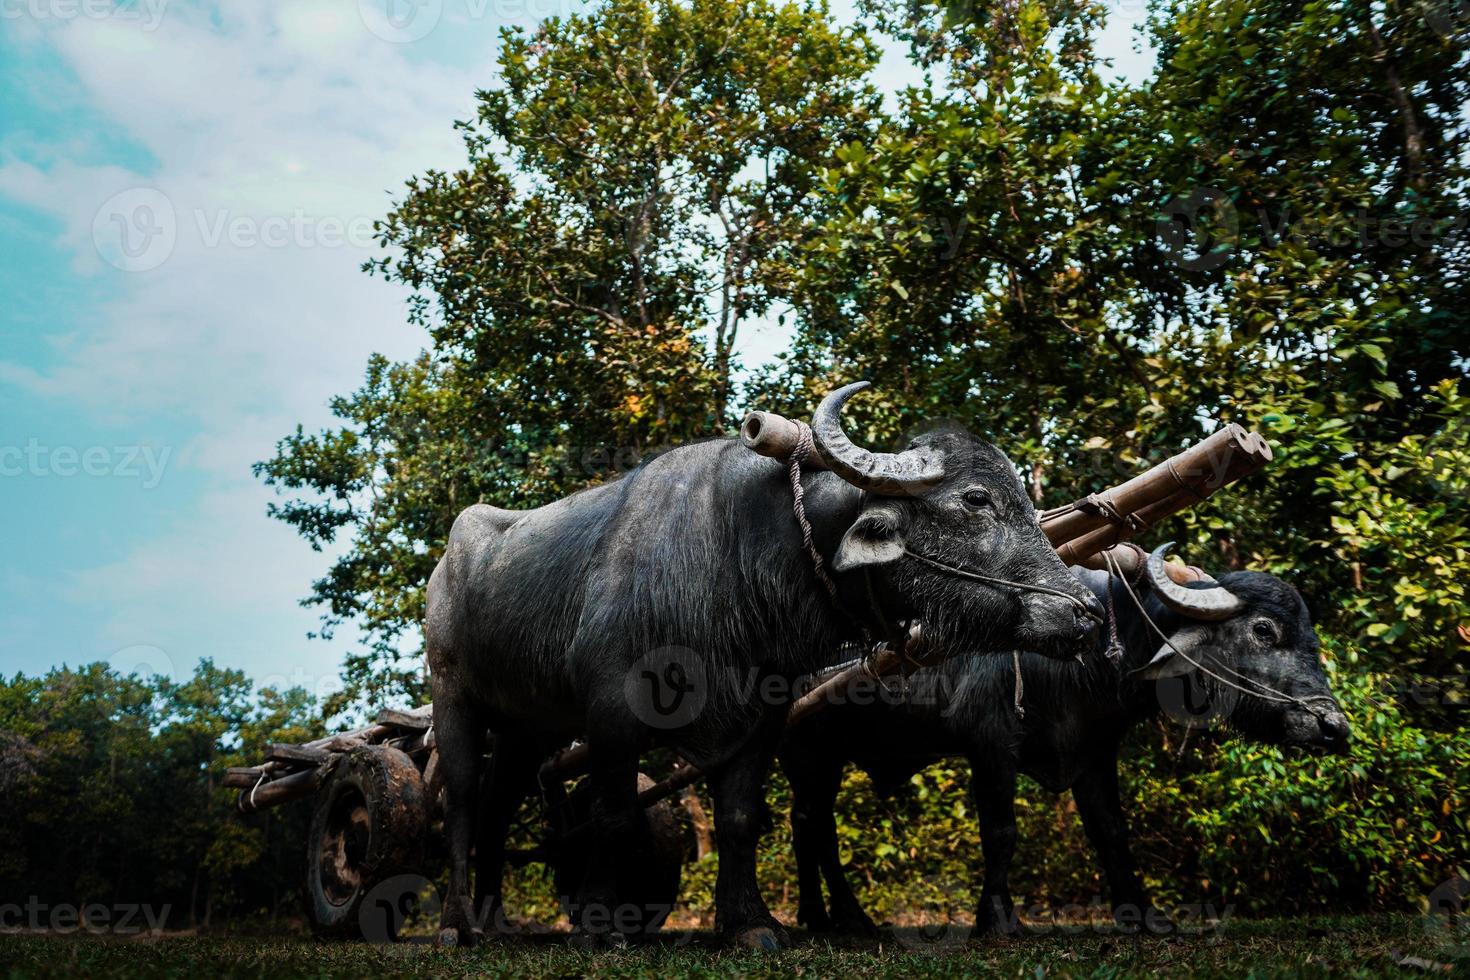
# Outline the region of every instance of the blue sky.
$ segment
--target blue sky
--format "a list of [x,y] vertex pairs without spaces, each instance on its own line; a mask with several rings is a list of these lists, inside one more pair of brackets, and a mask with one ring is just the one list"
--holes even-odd
[[[358,271],[374,250],[366,232],[408,176],[463,160],[451,121],[472,115],[474,90],[493,86],[497,28],[584,9],[580,0],[300,0],[209,4],[169,0],[0,0],[0,512],[0,674],[101,660],[183,676],[202,655],[248,671],[259,683],[295,683],[326,695],[353,635],[344,629],[331,641],[307,640],[318,614],[297,604],[329,562],[264,513],[271,494],[249,472],[298,421],[311,429],[328,423],[327,399],[356,387],[369,352],[410,357],[424,338],[404,323],[403,291]],[[1102,46],[1124,75],[1143,75],[1147,55],[1132,51],[1131,28],[1143,16],[1143,0],[1122,0]],[[757,363],[781,347],[784,335],[773,326],[748,332],[742,354]],[[893,51],[878,78],[889,89],[915,78]]]

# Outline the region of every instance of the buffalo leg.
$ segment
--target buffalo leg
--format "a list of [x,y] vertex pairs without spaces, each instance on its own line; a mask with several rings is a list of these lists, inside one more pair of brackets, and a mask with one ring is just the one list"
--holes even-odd
[[984,864],[982,888],[976,915],[976,931],[983,935],[1011,935],[1019,931],[1009,887],[1009,876],[1013,860],[1017,834],[1014,807],[1016,772],[1010,766],[994,767],[977,764],[972,757],[971,792],[979,820]]
[[[831,931],[833,927],[823,900],[821,850],[829,844],[819,824],[831,822],[840,778],[840,766],[826,764],[829,760],[803,757],[798,751],[789,750],[782,756],[783,767],[791,786],[792,796],[791,828],[793,850],[798,872],[798,923],[815,932]],[[830,845],[836,847],[835,835]]]
[[764,787],[784,725],[784,712],[769,712],[739,752],[714,770],[710,777],[719,847],[719,862],[715,892],[716,929],[736,945],[774,950],[788,943],[785,930],[770,913],[759,892],[756,873],[757,850],[765,811]]
[[475,905],[480,928],[501,933],[511,932],[502,908],[502,883],[507,839],[511,824],[524,801],[534,787],[540,759],[534,745],[506,733],[498,732],[495,749],[486,770],[480,802],[479,831],[476,844]]
[[589,715],[588,745],[591,756],[590,783],[591,796],[590,837],[579,845],[588,847],[587,877],[580,888],[571,917],[581,934],[616,939],[619,933],[619,880],[635,873],[646,834],[646,819],[637,799],[637,774],[643,734],[641,726],[627,713],[612,708]]
[[442,910],[439,940],[441,944],[473,945],[482,935],[471,904],[469,886],[469,854],[476,823],[480,776],[486,729],[477,710],[465,701],[448,701],[436,696],[434,720],[440,766],[444,773],[445,797],[445,830],[450,866],[449,883]]
[[1115,747],[1111,752],[1101,752],[1084,767],[1083,774],[1073,786],[1073,793],[1086,834],[1099,856],[1107,879],[1115,918],[1123,926],[1131,930],[1142,927],[1154,932],[1171,932],[1172,924],[1150,905],[1131,853],[1129,826],[1120,801]]
[[822,874],[826,881],[830,900],[830,919],[833,930],[843,933],[871,936],[879,934],[877,927],[863,909],[852,889],[841,861],[835,818],[835,801],[841,779],[841,767],[829,770],[830,789],[824,785],[823,805],[813,812],[812,832],[815,838],[816,850]]

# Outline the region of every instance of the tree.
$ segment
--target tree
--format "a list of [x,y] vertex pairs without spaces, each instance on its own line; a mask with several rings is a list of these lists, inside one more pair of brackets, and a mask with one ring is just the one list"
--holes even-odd
[[210,926],[217,915],[275,914],[297,891],[307,811],[291,808],[242,820],[234,805],[235,792],[219,787],[225,766],[257,762],[272,741],[304,741],[320,722],[310,698],[300,689],[253,693],[246,677],[202,659],[191,677],[179,683],[164,677],[119,676],[102,663],[54,670],[42,677],[17,676],[0,684],[0,803],[8,817],[0,829],[0,894],[34,898],[44,906],[141,903],[172,926]]
[[362,390],[332,403],[344,426],[312,436],[298,430],[255,470],[270,484],[307,495],[272,508],[318,549],[350,527],[353,544],[306,600],[325,607],[324,629],[352,618],[370,637],[370,649],[347,660],[348,690],[331,707],[405,690],[416,697],[417,650],[406,637],[421,619],[423,588],[456,513],[477,500],[515,507],[540,504],[630,466],[651,450],[726,430],[738,331],[789,292],[794,244],[815,189],[815,170],[832,149],[867,132],[878,98],[864,80],[877,52],[860,31],[833,27],[822,4],[612,0],[587,15],[547,20],[532,33],[503,33],[500,88],[480,93],[477,119],[460,124],[469,161],[464,169],[409,180],[408,193],[378,229],[388,254],[367,268],[417,291],[409,319],[429,330],[433,348],[410,365],[372,361]]
[[[883,7],[883,23],[947,80],[944,90],[910,92],[904,112],[869,146],[850,144],[827,172],[802,268],[798,355],[771,374],[766,397],[795,408],[837,375],[881,378],[887,399],[869,405],[870,438],[893,437],[910,421],[945,413],[996,435],[1025,469],[1037,498],[1055,504],[1129,476],[1223,420],[1266,429],[1279,457],[1266,474],[1173,522],[1165,535],[1190,541],[1210,565],[1290,570],[1330,628],[1344,606],[1361,607],[1364,559],[1388,564],[1374,580],[1403,590],[1424,574],[1400,554],[1346,555],[1334,518],[1377,520],[1347,498],[1343,465],[1379,486],[1406,469],[1377,465],[1407,438],[1432,435],[1446,423],[1431,401],[1438,384],[1465,385],[1466,285],[1470,250],[1465,103],[1470,102],[1470,60],[1462,43],[1419,6],[1186,0],[1155,6],[1152,27],[1160,56],[1155,78],[1141,88],[1101,83],[1090,39],[1101,15],[1093,4],[1030,0],[1016,4]],[[1435,566],[1443,618],[1392,637],[1435,672],[1464,669],[1450,586],[1460,565],[1453,559]],[[1462,511],[1447,483],[1420,480],[1423,505]],[[1382,664],[1383,622],[1356,645]]]

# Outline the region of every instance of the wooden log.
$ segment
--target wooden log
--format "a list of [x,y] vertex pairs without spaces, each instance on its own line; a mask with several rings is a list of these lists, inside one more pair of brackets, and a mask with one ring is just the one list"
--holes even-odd
[[581,742],[559,750],[544,763],[541,769],[543,777],[555,776],[561,779],[570,779],[583,774],[590,769],[590,749],[586,742]]
[[390,745],[411,756],[429,751],[433,748],[429,738],[430,732],[409,733],[385,743]]
[[246,813],[254,812],[314,794],[321,784],[322,774],[321,769],[309,769],[263,782],[241,790],[237,803],[239,810]]
[[[758,454],[782,461],[787,461],[802,439],[802,424],[774,413],[754,411],[747,414],[740,428],[741,443]],[[828,465],[814,446],[802,461],[802,468],[812,470],[828,470]]]
[[[1080,565],[1095,570],[1110,571],[1108,557],[1121,573],[1130,580],[1134,579],[1144,567],[1149,554],[1135,544],[1125,542],[1087,557]],[[1164,567],[1166,575],[1174,582],[1185,585],[1207,580],[1209,576],[1199,568],[1167,562]]]
[[1109,515],[1088,504],[1094,501],[1124,517],[1146,511],[1154,524],[1164,518],[1161,507],[1178,505],[1176,510],[1207,497],[1218,489],[1259,469],[1272,459],[1268,443],[1232,422],[1203,440],[1120,485],[1065,506],[1041,514],[1042,527],[1055,548],[1112,525]]
[[870,657],[847,666],[829,675],[791,705],[787,720],[788,728],[795,725],[830,702],[850,696],[853,684],[865,676],[875,681],[898,672],[905,665],[928,666],[939,661],[924,653],[922,633],[918,625],[910,628],[905,654],[901,656],[887,644],[879,646]]
[[[1120,485],[1041,514],[1040,521],[1049,539],[1068,564],[1075,564],[1142,531],[1266,465],[1273,453],[1264,438],[1231,422],[1199,442]],[[739,438],[748,449],[768,457],[784,461],[802,441],[802,425],[774,413],[750,412],[743,421]],[[818,453],[812,453],[802,463],[806,468],[826,469]],[[574,756],[566,762],[586,764]],[[1119,516],[1126,522],[1120,526],[1116,521]]]
[[390,708],[381,710],[376,719],[377,724],[392,725],[412,731],[427,731],[432,725],[432,717],[431,713],[418,710],[412,711],[404,711]]
[[267,755],[267,761],[281,763],[290,768],[314,767],[326,761],[331,754],[325,749],[293,744],[278,743],[272,745]]
[[704,774],[696,765],[686,764],[676,769],[669,777],[652,785],[638,795],[639,805],[646,808],[674,795],[701,779]]
[[226,771],[222,781],[222,785],[233,788],[246,788],[255,786],[266,772],[265,767],[230,767]]
[[349,752],[362,745],[375,744],[383,739],[376,739],[370,740],[357,733],[343,733],[329,740],[321,749],[329,753],[342,753]]
[[[1271,456],[1267,446],[1264,455],[1237,453],[1226,467],[1220,479],[1211,479],[1208,483],[1178,489],[1169,496],[1134,511],[1128,524],[1120,525],[1108,522],[1069,541],[1053,544],[1063,562],[1070,565],[1083,564],[1086,559],[1153,528],[1165,520],[1209,498],[1219,489],[1259,469]],[[1256,433],[1245,433],[1254,440],[1266,445]]]

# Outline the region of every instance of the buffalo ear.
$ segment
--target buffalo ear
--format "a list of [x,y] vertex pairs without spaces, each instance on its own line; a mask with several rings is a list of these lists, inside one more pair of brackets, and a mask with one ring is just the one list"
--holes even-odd
[[1148,680],[1156,680],[1184,675],[1195,669],[1197,657],[1193,655],[1193,651],[1206,649],[1211,642],[1209,630],[1200,624],[1180,630],[1161,646],[1149,663],[1131,673],[1133,677]]
[[1134,677],[1145,680],[1156,680],[1183,675],[1193,668],[1193,664],[1176,654],[1170,646],[1163,645],[1149,663],[1133,672]]
[[902,556],[905,550],[905,542],[897,522],[892,515],[880,511],[863,513],[845,534],[832,563],[834,570],[840,572],[893,562]]

